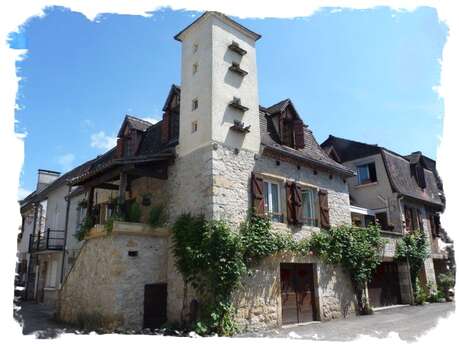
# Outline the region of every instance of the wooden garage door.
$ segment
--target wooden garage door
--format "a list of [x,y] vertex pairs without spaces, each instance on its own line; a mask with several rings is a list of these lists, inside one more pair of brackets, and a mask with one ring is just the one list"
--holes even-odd
[[313,264],[287,264],[281,264],[280,270],[281,272],[281,286],[282,308],[282,324],[300,323],[314,320],[315,310],[314,295],[313,272]]
[[144,328],[154,329],[158,328],[167,321],[167,284],[145,284],[144,301]]
[[393,262],[383,262],[377,269],[372,280],[368,283],[369,300],[371,305],[375,307],[387,306],[401,303],[400,302],[400,288],[397,264]]

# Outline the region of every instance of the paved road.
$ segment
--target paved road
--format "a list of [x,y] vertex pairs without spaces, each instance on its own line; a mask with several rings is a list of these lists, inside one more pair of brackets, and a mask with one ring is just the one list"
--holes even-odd
[[386,338],[390,331],[398,333],[401,339],[407,341],[413,341],[424,333],[436,326],[440,317],[445,317],[455,311],[455,303],[436,303],[419,306],[406,306],[376,311],[373,315],[365,316],[358,316],[347,319],[313,323],[302,325],[297,325],[260,333],[255,333],[244,335],[251,337],[281,337],[336,341],[354,340],[358,335],[366,335],[381,338]]
[[17,321],[20,322],[23,328],[23,335],[35,333],[38,338],[55,338],[61,333],[72,330],[57,322],[54,318],[55,310],[47,305],[34,303],[35,302],[22,302],[20,305],[20,309],[14,311],[14,316]]
[[[438,303],[421,306],[406,306],[378,311],[369,316],[358,316],[347,319],[313,323],[305,325],[297,325],[269,331],[241,335],[238,337],[255,337],[296,338],[322,340],[337,341],[353,340],[359,335],[367,335],[375,337],[384,338],[392,331],[398,333],[401,339],[411,342],[436,325],[440,317],[446,317],[455,310],[455,303]],[[24,302],[20,311],[15,311],[15,317],[23,324],[23,334],[35,333],[38,338],[53,338],[64,332],[70,332],[75,331],[58,323],[54,319],[54,310],[44,305],[28,302]]]

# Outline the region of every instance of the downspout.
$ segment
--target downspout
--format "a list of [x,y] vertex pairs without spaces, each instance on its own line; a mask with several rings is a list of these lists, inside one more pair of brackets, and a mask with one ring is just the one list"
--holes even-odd
[[65,198],[67,202],[66,209],[65,219],[64,236],[63,250],[62,257],[61,271],[60,278],[60,286],[62,285],[64,273],[65,260],[66,252],[66,247],[68,230],[69,216],[70,205],[71,199],[70,195],[72,187],[69,183],[68,190],[68,194]]
[[[29,294],[29,288],[30,290],[29,282],[29,278],[32,273],[32,272],[35,267],[32,267],[31,262],[33,261],[32,258],[31,247],[30,234],[29,237],[29,244],[28,248],[29,256],[29,260],[27,274],[26,287],[25,291],[26,301]],[[35,235],[36,224],[38,209],[36,203],[33,203],[34,213],[34,217],[32,233],[32,241]]]

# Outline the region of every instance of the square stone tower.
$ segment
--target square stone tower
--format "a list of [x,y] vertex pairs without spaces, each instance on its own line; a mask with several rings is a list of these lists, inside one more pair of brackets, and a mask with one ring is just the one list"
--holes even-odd
[[182,43],[180,122],[180,129],[178,153],[182,157],[200,148],[215,142],[220,143],[231,149],[240,149],[258,152],[260,145],[259,112],[257,73],[255,43],[261,36],[244,27],[221,13],[215,12],[206,12],[174,37]]

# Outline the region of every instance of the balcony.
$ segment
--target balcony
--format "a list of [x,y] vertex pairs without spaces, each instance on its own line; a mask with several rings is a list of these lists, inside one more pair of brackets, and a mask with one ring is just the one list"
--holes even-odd
[[64,246],[64,238],[65,234],[64,230],[55,230],[47,229],[44,233],[40,233],[40,232],[36,235],[31,234],[29,240],[29,253],[32,253],[44,251],[62,251]]

